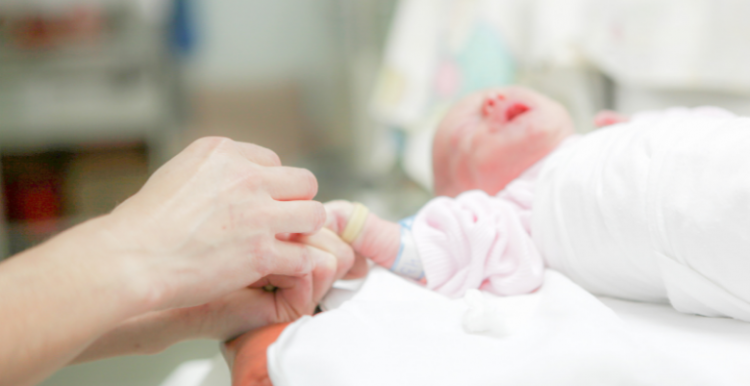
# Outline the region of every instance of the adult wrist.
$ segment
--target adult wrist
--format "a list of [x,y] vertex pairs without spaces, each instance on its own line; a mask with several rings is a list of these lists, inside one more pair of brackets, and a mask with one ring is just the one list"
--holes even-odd
[[129,241],[125,238],[124,229],[127,225],[119,223],[112,215],[105,215],[87,221],[61,234],[56,247],[69,250],[74,259],[79,259],[79,263],[91,267],[91,272],[99,276],[98,280],[107,281],[108,288],[114,288],[118,299],[123,306],[123,313],[126,318],[139,315],[154,310],[159,309],[164,299],[164,291],[159,288],[153,274],[149,268],[148,263],[149,259],[145,255],[145,251],[133,245],[128,245]]

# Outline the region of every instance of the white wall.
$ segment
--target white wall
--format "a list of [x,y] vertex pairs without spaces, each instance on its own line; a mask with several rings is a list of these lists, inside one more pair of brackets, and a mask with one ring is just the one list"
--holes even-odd
[[199,85],[230,85],[264,83],[294,79],[307,79],[326,72],[336,58],[334,19],[337,13],[330,0],[193,0],[198,28],[198,45],[191,71]]

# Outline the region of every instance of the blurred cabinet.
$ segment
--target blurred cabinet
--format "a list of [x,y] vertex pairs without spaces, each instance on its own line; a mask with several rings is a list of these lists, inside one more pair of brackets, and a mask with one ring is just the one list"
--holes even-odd
[[[99,213],[78,212],[69,204],[72,183],[90,180],[83,173],[92,168],[80,167],[81,159],[91,159],[95,153],[115,174],[129,168],[118,164],[118,159],[133,163],[132,156],[142,154],[144,160],[156,165],[169,155],[170,144],[175,142],[178,128],[178,72],[169,48],[166,24],[148,17],[135,1],[123,0],[29,2],[8,0],[0,4],[0,154],[6,162],[13,162],[3,171],[13,173],[24,170],[32,175],[20,179],[34,181],[31,188],[19,191],[6,181],[4,191],[28,196],[4,198],[7,204],[35,206],[27,200],[47,200],[66,207],[53,212],[65,217],[61,221]],[[15,223],[2,222],[4,231],[2,254],[18,251],[18,246],[8,250],[8,228],[16,238],[35,218],[25,218],[19,209],[6,207],[5,219],[12,218]],[[50,184],[67,187],[51,189],[47,195],[32,194],[35,184]],[[52,233],[65,225],[47,227],[31,226],[38,231],[48,228]],[[120,157],[123,152],[131,151],[130,156]]]

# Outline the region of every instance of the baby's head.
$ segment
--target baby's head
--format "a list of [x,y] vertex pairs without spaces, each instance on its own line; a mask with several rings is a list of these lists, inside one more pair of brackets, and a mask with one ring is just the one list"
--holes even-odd
[[480,92],[470,95],[455,105],[441,121],[433,145],[433,167],[435,190],[438,195],[455,196],[464,191],[478,189],[494,195],[534,164],[546,156],[568,136],[573,133],[573,125],[569,114],[559,103],[531,90],[517,86]]

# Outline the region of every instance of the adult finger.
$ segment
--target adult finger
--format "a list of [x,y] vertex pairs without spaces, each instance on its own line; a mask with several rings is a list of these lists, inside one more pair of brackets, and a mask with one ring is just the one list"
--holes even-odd
[[259,249],[256,263],[256,274],[259,279],[271,275],[300,276],[310,274],[313,270],[316,259],[313,255],[320,252],[296,243],[274,239],[269,245],[263,246]]
[[326,220],[326,213],[325,209],[321,203],[314,201],[289,201],[285,202],[276,202],[273,214],[269,220],[269,227],[275,234],[288,233],[304,233],[302,234],[317,232],[324,224]]
[[272,167],[282,166],[280,159],[276,153],[269,149],[255,144],[235,141],[235,147],[239,154],[248,160],[259,165]]
[[[312,304],[317,305],[329,290],[336,278],[337,264],[337,258],[332,254],[321,250],[320,253],[315,255],[316,257],[315,266],[312,272]],[[318,249],[314,247],[308,247],[311,249]]]
[[279,275],[270,275],[248,286],[254,291],[264,290],[268,289],[272,293],[266,293],[264,297],[268,299],[273,299],[274,309],[274,318],[275,322],[295,320],[303,315],[307,315],[312,314],[317,304],[313,299],[313,284],[312,273],[297,276]]
[[267,191],[273,199],[281,201],[302,200],[310,200],[316,196],[318,189],[318,184],[314,175],[308,170],[299,168],[285,167],[274,167],[265,169],[263,176]]
[[344,280],[358,279],[366,276],[369,270],[369,266],[365,257],[357,253],[351,267],[346,273],[343,277]]
[[350,245],[345,242],[331,230],[323,228],[318,232],[312,235],[302,236],[298,238],[300,242],[330,253],[336,258],[337,268],[335,274],[335,279],[337,280],[342,278],[347,274],[354,263],[355,259],[355,255]]
[[271,255],[267,262],[262,276],[274,275],[289,276],[302,276],[311,273],[315,268],[317,262],[327,260],[329,254],[318,249],[294,242],[275,240]]
[[270,286],[285,289],[293,288],[299,285],[300,278],[296,276],[276,275],[270,275],[265,277],[250,285],[249,288],[262,288]]
[[269,285],[285,291],[285,297],[294,309],[311,311],[320,301],[324,295],[328,292],[336,278],[337,264],[337,259],[333,254],[323,251],[311,246],[303,246],[309,251],[313,266],[311,273],[304,275],[297,275],[293,276],[276,274],[268,276],[252,284],[251,287],[256,288],[262,288]]

